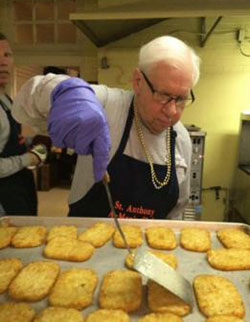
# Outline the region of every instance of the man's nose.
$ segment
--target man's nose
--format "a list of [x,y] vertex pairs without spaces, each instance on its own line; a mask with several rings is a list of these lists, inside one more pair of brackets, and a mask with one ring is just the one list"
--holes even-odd
[[170,101],[163,104],[163,108],[162,109],[165,115],[166,114],[167,116],[171,116],[176,114],[177,112],[178,114],[178,107],[177,107],[175,99],[171,99]]

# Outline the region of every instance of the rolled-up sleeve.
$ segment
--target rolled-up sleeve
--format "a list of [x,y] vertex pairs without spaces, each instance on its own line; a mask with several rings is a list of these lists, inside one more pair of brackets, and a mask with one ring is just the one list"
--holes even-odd
[[30,165],[30,161],[28,153],[26,153],[20,156],[14,156],[6,158],[0,158],[0,178],[8,177],[9,176],[16,173]]
[[[30,162],[29,157],[27,153],[24,153],[26,154],[9,157],[0,157],[0,178],[8,177],[9,176],[19,171],[28,166]],[[0,108],[0,153],[3,151],[8,140],[10,132],[10,127],[8,119],[5,112]]]
[[66,75],[56,75],[50,73],[44,76],[36,76],[27,81],[21,88],[17,94],[13,102],[12,114],[16,121],[24,125],[28,125],[34,129],[35,133],[40,134],[47,135],[47,119],[51,106],[51,93],[57,84],[66,79],[70,77]]

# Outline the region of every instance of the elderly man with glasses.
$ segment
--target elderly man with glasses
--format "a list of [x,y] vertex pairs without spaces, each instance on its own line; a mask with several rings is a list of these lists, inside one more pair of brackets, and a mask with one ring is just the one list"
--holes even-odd
[[199,79],[199,68],[200,60],[193,49],[177,38],[168,36],[161,36],[140,47],[138,66],[133,73],[133,92],[103,85],[91,85],[78,78],[70,78],[64,75],[55,75],[37,76],[27,82],[18,94],[14,104],[13,115],[19,122],[27,123],[40,131],[47,129],[55,146],[72,148],[79,154],[69,199],[70,216],[103,217],[112,217],[102,180],[107,170],[111,179],[110,187],[116,211],[120,218],[175,219],[180,219],[189,197],[189,187],[191,152],[191,142],[187,131],[180,121],[184,109],[195,100],[192,89]]

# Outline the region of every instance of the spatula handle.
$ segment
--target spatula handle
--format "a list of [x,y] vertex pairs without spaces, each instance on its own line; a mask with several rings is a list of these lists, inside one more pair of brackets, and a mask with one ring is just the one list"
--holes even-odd
[[129,253],[133,255],[133,254],[128,244],[124,233],[121,228],[118,218],[118,217],[114,208],[113,202],[110,191],[108,183],[110,182],[110,177],[108,173],[109,172],[106,172],[103,178],[103,182],[106,192],[108,199],[109,205],[114,216],[115,223],[118,230],[122,238],[127,249]]

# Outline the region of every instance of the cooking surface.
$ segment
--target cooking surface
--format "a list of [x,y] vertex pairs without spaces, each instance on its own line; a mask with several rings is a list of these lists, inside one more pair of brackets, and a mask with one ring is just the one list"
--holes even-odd
[[[178,259],[178,265],[177,270],[187,279],[192,282],[195,276],[202,274],[214,274],[226,277],[233,282],[242,296],[246,310],[245,321],[250,321],[250,271],[244,271],[226,272],[213,269],[207,262],[206,257],[206,253],[202,253],[187,251],[178,246],[174,251],[164,251],[167,253],[172,253],[176,255]],[[96,249],[94,254],[90,260],[80,263],[52,260],[58,263],[62,270],[73,267],[92,268],[98,273],[99,281],[94,298],[93,305],[83,310],[84,317],[89,312],[94,311],[98,306],[98,294],[103,275],[107,272],[114,269],[125,269],[124,260],[128,253],[126,249],[119,249],[114,247],[110,240],[105,246]],[[188,226],[205,228],[211,232],[212,242],[212,248],[218,248],[223,247],[217,238],[215,232],[218,229],[237,227],[250,232],[250,226],[242,224],[210,222],[197,222],[158,220],[139,220],[121,219],[121,224],[141,225],[142,229],[151,226],[163,225],[174,230],[174,231],[179,242],[180,229]],[[91,226],[96,222],[101,221],[114,223],[112,219],[98,218],[71,218],[39,217],[16,217],[12,216],[10,221],[17,226],[30,225],[44,225],[49,228],[55,225],[68,224],[73,224],[78,227],[78,232],[82,231],[86,228]],[[36,260],[47,259],[42,256],[44,245],[40,247],[21,249],[17,249],[9,247],[0,250],[0,258],[13,257],[19,257],[25,263]],[[196,302],[192,313],[183,318],[185,322],[203,322],[206,318],[199,312]],[[130,315],[132,321],[137,321],[138,317],[149,312],[146,305],[146,290],[144,286],[144,297],[141,310]],[[36,310],[40,310],[48,305],[48,301],[46,297],[44,300],[31,304]],[[7,293],[0,295],[0,303],[9,299]],[[146,245],[145,236],[144,238],[144,245]]]

